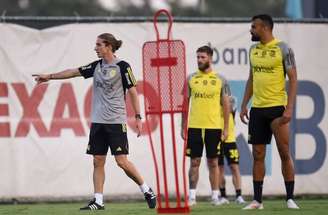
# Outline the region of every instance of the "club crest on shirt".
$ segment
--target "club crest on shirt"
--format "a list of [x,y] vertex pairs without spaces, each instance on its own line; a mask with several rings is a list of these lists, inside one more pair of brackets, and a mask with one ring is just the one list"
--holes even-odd
[[109,77],[112,78],[116,75],[117,71],[116,73],[116,69],[115,71],[114,69],[109,72]]

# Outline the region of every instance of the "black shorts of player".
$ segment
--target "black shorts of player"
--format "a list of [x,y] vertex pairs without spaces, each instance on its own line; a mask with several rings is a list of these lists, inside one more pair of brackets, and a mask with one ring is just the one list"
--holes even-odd
[[218,164],[223,166],[224,164],[224,157],[226,158],[229,165],[232,164],[239,164],[239,157],[240,159],[239,153],[236,142],[231,142],[227,143],[223,142],[220,144],[220,148],[218,160]]
[[209,129],[193,128],[189,128],[188,131],[188,139],[187,146],[186,155],[192,158],[201,157],[202,157],[204,145],[205,145],[206,153],[206,157],[209,158],[214,158],[218,157],[219,150],[219,146],[221,139],[221,130],[219,129]]
[[129,150],[128,144],[126,124],[108,124],[96,123],[92,123],[89,136],[89,141],[86,154],[99,155],[107,155],[108,149],[110,147],[112,155],[128,154]]
[[274,106],[276,107],[260,108],[251,108],[250,113],[250,118],[248,130],[248,143],[251,144],[270,144],[272,136],[271,124],[273,120],[277,118],[282,116],[285,109],[285,107],[283,106]]

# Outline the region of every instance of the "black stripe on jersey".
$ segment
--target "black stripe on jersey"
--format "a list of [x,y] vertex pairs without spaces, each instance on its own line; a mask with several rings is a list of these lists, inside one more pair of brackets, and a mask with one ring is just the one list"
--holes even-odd
[[101,60],[96,60],[98,61],[95,61],[85,66],[79,67],[78,69],[81,75],[86,79],[92,77],[93,77],[93,76],[95,69],[100,62],[101,64]]
[[116,64],[120,67],[120,72],[121,74],[123,87],[124,93],[125,95],[126,89],[136,86],[136,80],[133,74],[130,66],[127,62],[123,61],[121,61]]

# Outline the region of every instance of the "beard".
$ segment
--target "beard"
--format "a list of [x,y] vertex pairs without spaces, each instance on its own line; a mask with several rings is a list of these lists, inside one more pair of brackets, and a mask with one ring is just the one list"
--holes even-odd
[[260,37],[258,35],[252,34],[251,35],[251,41],[260,41]]
[[207,63],[198,63],[198,67],[200,71],[204,71],[210,67],[210,66],[209,62],[205,62]]

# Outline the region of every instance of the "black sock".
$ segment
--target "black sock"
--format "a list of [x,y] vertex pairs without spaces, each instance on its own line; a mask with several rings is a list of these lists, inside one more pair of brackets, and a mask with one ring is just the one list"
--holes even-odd
[[220,188],[221,197],[224,197],[225,199],[226,195],[226,189],[224,188]]
[[294,181],[285,181],[286,195],[286,200],[290,199],[294,199]]
[[254,196],[254,200],[255,200],[260,203],[262,203],[262,195],[263,185],[263,181],[253,181]]
[[236,197],[237,199],[240,195],[241,197],[241,189],[236,189]]

